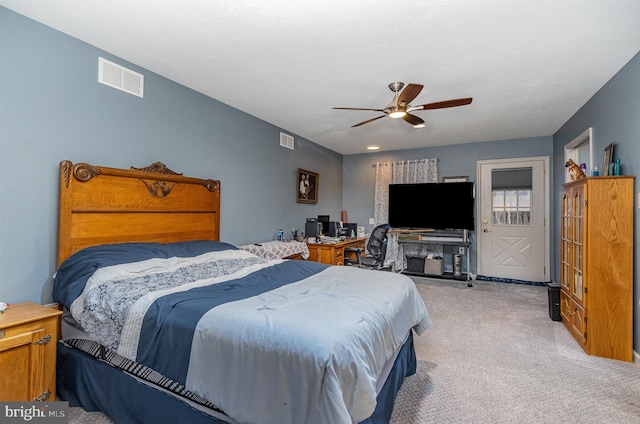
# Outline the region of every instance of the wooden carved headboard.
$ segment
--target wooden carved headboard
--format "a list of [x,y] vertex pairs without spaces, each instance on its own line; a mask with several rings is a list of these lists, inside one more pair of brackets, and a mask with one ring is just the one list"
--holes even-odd
[[73,164],[69,161],[61,161],[59,171],[59,197],[58,266],[70,255],[84,248],[97,245],[130,242],[170,242],[194,240],[219,240],[220,208],[220,181],[190,178],[174,172],[159,161],[145,168],[120,169],[95,166],[84,163]]

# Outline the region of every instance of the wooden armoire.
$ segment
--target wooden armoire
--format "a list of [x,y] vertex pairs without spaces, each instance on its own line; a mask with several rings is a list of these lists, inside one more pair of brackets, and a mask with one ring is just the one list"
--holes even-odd
[[633,358],[633,278],[634,178],[629,176],[586,177],[563,185],[561,207],[561,278],[560,311],[564,325],[587,354],[630,362]]

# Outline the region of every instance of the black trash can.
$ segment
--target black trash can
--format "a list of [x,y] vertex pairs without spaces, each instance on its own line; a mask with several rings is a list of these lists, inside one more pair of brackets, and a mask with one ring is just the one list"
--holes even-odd
[[560,312],[560,289],[561,287],[559,283],[551,282],[547,284],[548,290],[549,314],[550,318],[554,321],[560,321],[562,320]]

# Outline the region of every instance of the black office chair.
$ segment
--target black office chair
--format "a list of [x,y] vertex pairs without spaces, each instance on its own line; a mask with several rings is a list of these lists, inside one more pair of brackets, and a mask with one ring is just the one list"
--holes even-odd
[[355,264],[360,267],[372,269],[384,269],[384,263],[386,254],[387,242],[387,231],[391,228],[389,224],[383,224],[374,228],[374,229],[367,243],[367,248],[368,254],[362,255],[364,249],[358,248],[346,248],[344,253],[352,253],[356,255],[356,259]]

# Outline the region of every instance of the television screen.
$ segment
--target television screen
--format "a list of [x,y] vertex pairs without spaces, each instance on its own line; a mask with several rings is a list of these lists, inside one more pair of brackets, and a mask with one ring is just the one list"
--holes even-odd
[[474,182],[453,182],[451,183],[395,184],[389,184],[389,224],[394,228],[454,229],[474,230],[475,223],[474,214]]

